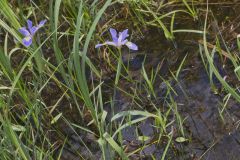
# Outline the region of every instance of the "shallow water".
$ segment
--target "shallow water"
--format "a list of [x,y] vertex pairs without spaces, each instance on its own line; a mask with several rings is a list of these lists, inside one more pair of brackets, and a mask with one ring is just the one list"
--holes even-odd
[[[174,99],[178,105],[178,110],[182,118],[186,118],[184,125],[185,132],[187,138],[192,139],[188,142],[184,143],[175,143],[175,146],[169,151],[171,154],[167,156],[171,159],[197,159],[201,158],[211,160],[240,159],[240,155],[239,131],[236,126],[236,124],[239,120],[240,110],[237,109],[239,105],[232,100],[230,100],[229,104],[224,113],[224,122],[221,120],[219,112],[221,107],[223,96],[215,94],[211,88],[208,75],[207,75],[199,54],[191,49],[192,50],[185,50],[181,53],[174,53],[177,54],[186,54],[184,53],[192,54],[190,59],[187,62],[180,75],[178,83],[173,84],[173,88],[176,90],[178,95],[174,97]],[[137,126],[131,126],[123,131],[123,136],[126,141],[127,145],[132,146],[132,142],[136,146],[131,148],[132,151],[142,145],[137,139],[137,135],[136,131],[139,130],[142,135],[149,137],[155,137],[157,132],[152,127],[153,123],[149,120]],[[163,148],[155,145],[151,145],[145,148],[138,156],[146,158],[152,154],[159,158],[160,158],[163,152]],[[215,86],[220,88],[221,86],[218,81],[214,77]],[[118,101],[127,102],[120,95]],[[117,111],[126,110],[128,107],[124,107]],[[163,92],[164,88],[160,88],[159,93]],[[127,106],[120,103],[120,107]],[[221,73],[224,75],[224,69]],[[135,59],[139,61],[139,58]],[[151,64],[155,64],[152,61]],[[172,67],[168,65],[170,69]],[[162,83],[159,79],[160,84]]]
[[[168,79],[172,86],[178,94],[173,97],[177,104],[179,113],[183,119],[186,118],[183,124],[186,138],[190,140],[182,143],[173,142],[179,134],[174,135],[172,144],[168,151],[167,158],[179,160],[193,159],[216,160],[236,160],[240,159],[240,133],[238,127],[238,123],[240,116],[239,104],[231,98],[224,112],[224,122],[221,118],[219,112],[222,106],[223,98],[223,94],[217,94],[213,91],[209,82],[209,78],[207,74],[199,54],[199,50],[197,41],[201,36],[190,33],[176,35],[176,41],[167,41],[164,36],[161,30],[153,28],[148,30],[144,37],[139,40],[140,51],[131,53],[124,52],[123,57],[124,64],[129,67],[129,76],[135,81],[134,85],[138,83],[141,85],[143,81],[141,74],[141,69],[143,61],[148,74],[153,68],[155,69],[160,63],[162,66],[158,74],[163,78]],[[134,151],[144,145],[148,144],[149,146],[131,156],[131,159],[151,159],[151,154],[160,159],[164,151],[167,142],[163,139],[159,145],[151,144],[158,136],[159,132],[154,128],[152,119],[148,119],[140,124],[128,127],[122,131],[123,139],[123,144],[126,145],[126,152]],[[68,131],[65,132],[69,137],[71,144],[69,148],[64,147],[64,155],[63,159],[69,159],[70,156],[73,159],[79,159],[76,150],[85,157],[92,159],[100,159],[101,153],[94,138],[90,135],[79,133],[96,155],[90,155],[84,148],[81,141],[77,140],[75,134]],[[109,121],[114,113],[137,108],[132,102],[130,97],[117,90],[114,107],[112,109],[108,103],[104,109],[109,113],[107,119]],[[154,86],[157,97],[153,102],[164,108],[163,99],[166,89],[166,84],[158,77]],[[222,14],[233,17],[235,21],[237,16],[236,8],[224,7],[219,7],[213,7],[213,11],[218,11],[217,17],[220,17],[219,24],[225,23],[224,17],[221,17]],[[185,55],[188,55],[180,74],[180,75],[177,83],[171,77],[169,70],[174,71],[178,68]],[[176,27],[186,27],[199,29],[203,26],[198,22],[190,22],[186,21],[184,24],[176,23]],[[152,110],[148,105],[147,92],[141,92],[142,99],[141,103],[144,110]],[[120,87],[126,90],[130,87],[133,87],[133,84],[121,78]],[[221,61],[216,57],[216,64],[223,77],[228,72],[222,68]],[[137,140],[138,134],[151,138],[145,142]],[[215,88],[220,89],[221,86],[215,77],[214,80]],[[111,88],[105,93],[111,93]],[[209,39],[213,38],[210,34]]]

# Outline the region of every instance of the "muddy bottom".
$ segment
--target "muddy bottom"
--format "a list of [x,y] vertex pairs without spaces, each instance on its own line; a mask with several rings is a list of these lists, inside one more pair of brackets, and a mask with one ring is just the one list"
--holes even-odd
[[[226,108],[223,113],[223,119],[221,119],[220,114],[221,110],[223,107],[223,96],[218,95],[214,93],[209,82],[209,78],[206,72],[201,64],[198,64],[199,62],[198,58],[194,58],[192,64],[191,70],[187,70],[181,77],[180,83],[186,92],[188,97],[187,99],[181,96],[177,96],[175,100],[176,100],[179,105],[178,106],[182,116],[187,118],[184,124],[189,137],[191,137],[191,141],[186,145],[180,145],[181,151],[180,157],[183,159],[200,159],[200,158],[208,160],[235,160],[240,159],[240,150],[239,135],[238,122],[240,117],[239,105],[230,99],[228,103]],[[217,80],[215,81],[216,87],[221,87]]]

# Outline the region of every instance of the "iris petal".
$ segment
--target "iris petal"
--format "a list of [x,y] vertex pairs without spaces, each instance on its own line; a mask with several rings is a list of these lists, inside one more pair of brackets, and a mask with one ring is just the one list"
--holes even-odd
[[122,36],[122,32],[119,32],[119,37],[118,38],[117,45],[119,48],[122,44],[123,39]]
[[115,42],[111,41],[106,41],[106,42],[102,44],[98,44],[94,47],[97,48],[98,48],[102,46],[107,45],[117,46],[117,44]]
[[32,21],[31,20],[27,20],[27,24],[29,31],[32,27]]
[[126,39],[122,41],[121,44],[122,45],[124,45],[129,41]]
[[122,36],[122,40],[124,40],[129,36],[128,31],[128,29],[125,29],[122,33],[121,31]]
[[34,35],[39,28],[38,28],[34,26],[30,29],[31,36],[32,35]]
[[135,44],[131,42],[127,42],[125,45],[130,49],[134,50],[138,50],[138,46]]
[[28,30],[25,28],[27,27],[23,27],[19,29],[19,32],[24,36],[29,36],[30,34]]
[[117,45],[115,42],[111,41],[106,41],[105,44],[114,46],[118,46]]
[[47,20],[46,19],[41,21],[40,21],[39,25],[36,27],[38,28],[42,27],[46,22]]
[[98,48],[106,44],[98,44],[94,47],[97,48]]
[[24,46],[28,47],[29,46],[32,44],[32,38],[29,36],[28,36],[24,38],[22,42],[23,42]]
[[118,40],[117,35],[117,31],[115,29],[111,28],[110,27],[110,31],[112,38],[113,42],[117,43]]

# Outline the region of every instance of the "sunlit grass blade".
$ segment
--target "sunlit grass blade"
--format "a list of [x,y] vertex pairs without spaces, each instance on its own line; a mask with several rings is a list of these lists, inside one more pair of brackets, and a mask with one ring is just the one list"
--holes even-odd
[[111,146],[120,156],[123,160],[127,160],[128,158],[125,154],[122,148],[122,147],[119,146],[110,135],[106,132],[103,136],[106,140]]
[[9,0],[1,0],[0,3],[0,13],[4,14],[4,16],[8,19],[11,24],[15,29],[19,29],[21,26],[18,19],[17,18],[17,17],[14,12],[10,7],[8,1]]
[[[197,16],[197,14],[194,8],[193,8],[193,4],[192,7],[192,8],[191,8],[186,0],[182,0],[184,4],[187,8],[191,14],[194,19],[195,19],[199,18]],[[193,3],[193,0],[192,0],[192,4]]]

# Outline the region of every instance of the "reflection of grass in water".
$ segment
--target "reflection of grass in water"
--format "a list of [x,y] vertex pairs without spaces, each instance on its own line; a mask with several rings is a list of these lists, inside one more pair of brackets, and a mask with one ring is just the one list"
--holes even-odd
[[[0,153],[3,159],[45,159],[61,159],[64,153],[64,148],[74,148],[74,144],[70,143],[69,139],[59,127],[64,124],[64,128],[70,128],[79,139],[82,147],[86,150],[88,154],[72,149],[78,158],[94,157],[95,152],[84,137],[83,133],[92,136],[91,141],[99,145],[103,159],[113,159],[117,157],[128,159],[139,154],[146,148],[152,145],[160,146],[163,150],[161,159],[167,159],[169,152],[174,146],[173,138],[186,136],[183,125],[184,120],[179,113],[177,103],[173,98],[177,94],[170,82],[174,80],[185,93],[178,80],[179,75],[184,66],[186,55],[176,72],[171,70],[171,76],[162,78],[159,74],[160,69],[165,66],[158,65],[155,69],[145,67],[144,60],[139,73],[139,79],[132,78],[128,66],[123,64],[120,55],[113,49],[109,47],[97,51],[92,49],[96,27],[99,31],[105,31],[113,24],[117,25],[126,20],[116,18],[122,16],[121,12],[113,18],[108,16],[113,12],[117,13],[122,9],[128,10],[126,24],[130,20],[142,35],[142,28],[153,26],[161,29],[167,39],[173,40],[176,33],[187,32],[202,34],[202,31],[181,28],[179,29],[173,28],[179,14],[188,14],[196,19],[197,15],[196,7],[184,0],[179,8],[167,9],[178,2],[161,3],[156,6],[154,1],[127,1],[119,8],[113,8],[120,5],[113,1],[109,0],[102,2],[95,1],[91,4],[87,1],[73,2],[65,0],[50,1],[48,7],[45,2],[33,3],[29,6],[23,3],[10,4],[7,0],[0,0],[1,17],[0,24],[4,29],[5,39],[0,48],[0,64],[1,72],[0,101],[1,109],[0,120],[2,125],[0,129],[1,145]],[[48,23],[41,33],[36,34],[33,47],[24,48],[13,43],[11,39],[22,41],[17,29],[24,25],[27,18],[32,18],[35,22],[43,17],[48,18]],[[223,114],[230,95],[240,102],[239,93],[221,77],[213,63],[213,54],[209,54],[209,46],[204,36],[203,47],[200,46],[202,59],[210,77],[211,85],[214,86],[212,79],[214,73],[229,94],[220,112],[223,119]],[[148,119],[153,120],[153,127],[157,134],[152,137],[138,134],[137,142],[142,142],[133,150],[128,150],[128,146],[124,145],[123,130],[130,126],[136,126]],[[125,110],[118,113],[107,113],[106,107],[118,107],[115,97],[116,93],[112,94],[112,86],[130,100],[129,110]],[[104,70],[94,63],[98,57],[102,58],[103,54],[105,67],[111,70],[111,74],[117,75],[113,84],[105,84]],[[51,84],[55,84],[56,95],[47,95],[53,102],[45,101],[43,93]],[[232,56],[228,50],[227,52],[220,52],[229,55],[237,77],[239,73],[238,59],[237,55]],[[166,92],[162,97],[158,97],[156,85],[160,80],[165,86]],[[64,113],[70,109],[64,110],[66,100],[70,108],[72,106],[75,113],[68,115]],[[213,50],[222,51],[221,46],[217,45]],[[79,123],[74,120],[73,115],[78,115]],[[133,84],[131,88],[124,87],[125,84]],[[160,159],[152,154],[152,159]],[[88,69],[91,75],[86,78]],[[157,103],[160,98],[164,104]],[[98,37],[104,41],[104,35]],[[177,125],[177,133],[173,128]],[[31,79],[26,81],[29,74]],[[107,120],[109,115],[111,120]]]

